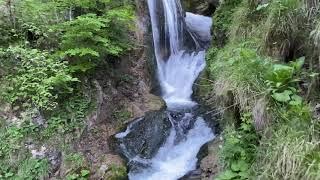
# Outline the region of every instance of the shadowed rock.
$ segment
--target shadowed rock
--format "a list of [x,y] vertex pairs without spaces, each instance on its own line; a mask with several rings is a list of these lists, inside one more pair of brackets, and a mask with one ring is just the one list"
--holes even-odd
[[146,113],[145,117],[136,120],[129,125],[127,130],[121,135],[115,136],[119,139],[117,139],[121,153],[127,158],[130,159],[137,156],[145,159],[149,159],[153,157],[160,147],[168,137],[172,126],[166,112],[160,111],[154,111]]

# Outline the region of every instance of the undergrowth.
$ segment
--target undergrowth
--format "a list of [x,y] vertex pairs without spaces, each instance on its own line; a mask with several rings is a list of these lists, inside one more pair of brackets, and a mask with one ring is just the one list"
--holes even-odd
[[[214,43],[207,56],[210,76],[214,81],[214,96],[225,98],[231,97],[232,103],[216,103],[224,109],[234,109],[234,114],[240,114],[240,119],[234,118],[233,121],[221,124],[226,124],[226,129],[223,134],[224,142],[220,152],[221,164],[224,168],[217,179],[309,179],[319,179],[320,170],[319,137],[320,128],[319,117],[312,111],[319,100],[319,66],[315,63],[319,61],[319,3],[315,1],[285,0],[260,1],[250,0],[237,1],[224,1],[214,15],[214,21],[218,21],[213,31],[216,37],[224,37],[228,38],[220,44]],[[243,131],[243,126],[250,127],[247,131]],[[231,7],[230,4],[238,4]]]
[[239,128],[229,127],[225,130],[224,135],[225,141],[221,150],[220,155],[222,159],[225,166],[225,170],[215,179],[221,180],[236,179],[247,179],[252,178],[253,173],[251,171],[251,165],[255,159],[256,155],[256,148],[258,141],[258,136],[255,131],[253,126],[252,115],[249,113],[244,113],[241,119],[241,124]]
[[[48,147],[55,145],[59,149],[63,151],[67,144],[71,144],[73,140],[79,138],[85,125],[85,117],[92,107],[90,101],[80,93],[78,95],[68,99],[58,107],[56,108],[54,112],[48,112],[44,115],[41,115],[37,109],[30,109],[15,121],[10,122],[1,120],[0,133],[1,144],[0,145],[0,177],[7,179],[17,179],[22,178],[37,179],[43,176],[47,176],[50,171],[47,157],[37,158],[33,158],[28,147],[25,145],[30,142],[42,144]],[[43,118],[43,122],[36,122],[38,118]],[[30,163],[35,163],[35,166],[29,166]],[[65,138],[70,136],[72,138]]]
[[[112,65],[120,61],[120,57],[130,50],[135,18],[133,2],[126,0],[98,0],[94,1],[86,0],[68,1],[44,0],[11,1],[0,0],[0,133],[0,179],[48,179],[52,176],[62,176],[54,178],[81,179],[88,179],[91,175],[90,166],[84,166],[83,159],[81,167],[70,166],[70,172],[65,174],[54,174],[58,170],[63,169],[63,164],[58,168],[52,169],[53,165],[48,153],[54,150],[60,152],[63,160],[65,154],[74,153],[74,145],[84,132],[88,115],[95,108],[91,98],[92,94],[85,86],[90,86],[86,79],[91,79],[94,70],[100,64],[108,64],[104,68],[111,71]],[[119,112],[118,116],[125,119],[129,114]],[[46,152],[39,152],[43,146]]]

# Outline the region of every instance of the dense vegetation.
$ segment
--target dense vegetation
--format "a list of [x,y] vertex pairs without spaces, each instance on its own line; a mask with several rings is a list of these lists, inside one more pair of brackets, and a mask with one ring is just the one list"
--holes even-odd
[[319,108],[317,104],[319,100],[319,43],[320,5],[318,1],[290,0],[271,0],[267,1],[247,0],[224,0],[213,16],[215,24],[213,45],[207,57],[209,78],[214,81],[213,92],[215,99],[224,99],[219,105],[224,112],[225,116],[222,123],[225,129],[223,136],[224,142],[220,154],[224,171],[217,178],[223,180],[240,179],[320,179],[320,134]]
[[[68,171],[63,173],[61,178],[72,179],[86,179],[90,176],[90,172],[82,154],[75,152],[71,145],[84,131],[85,119],[90,110],[94,108],[95,104],[84,91],[84,79],[92,73],[99,64],[106,64],[114,62],[123,54],[131,48],[130,34],[133,29],[134,12],[132,1],[122,0],[69,0],[65,1],[51,0],[0,0],[0,7],[0,123],[0,179],[37,179],[46,178],[53,175],[54,167],[49,162],[48,155],[37,151],[38,145],[45,144],[41,149],[53,146],[64,154],[63,163]],[[115,167],[111,168],[115,173],[114,178],[121,177],[126,171]]]
[[[320,5],[318,0],[224,0],[214,13],[213,42],[207,56],[207,76],[202,82],[211,84],[202,89],[209,98],[223,115],[221,123],[223,144],[220,149],[219,155],[223,168],[217,178],[222,180],[249,179],[307,179],[313,180],[320,179],[320,109],[319,105],[320,39]],[[66,171],[57,175],[63,179],[88,179],[92,174],[92,169],[82,153],[76,151],[73,145],[86,130],[86,119],[91,110],[96,109],[96,102],[88,95],[86,80],[101,66],[111,71],[110,67],[132,48],[132,33],[134,26],[134,4],[132,0],[0,0],[0,179],[40,179],[55,176],[52,172],[56,171],[53,158],[60,155],[55,150],[63,153],[62,163]],[[111,173],[109,179],[125,179],[126,171],[125,167],[109,166]],[[118,110],[111,114],[120,121],[126,121],[132,115],[125,110]],[[122,81],[130,81],[130,77],[121,75]],[[189,6],[196,4],[193,0]]]

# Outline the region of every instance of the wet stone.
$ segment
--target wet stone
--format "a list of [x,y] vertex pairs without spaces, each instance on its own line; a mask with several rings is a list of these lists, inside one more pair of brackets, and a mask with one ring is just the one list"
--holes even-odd
[[121,154],[125,156],[126,158],[130,159],[137,156],[143,158],[148,159],[152,158],[170,134],[170,130],[172,126],[166,111],[153,111],[146,113],[145,117],[144,117],[137,122],[132,122],[135,124],[131,128],[130,132],[124,137],[117,140],[118,146]]

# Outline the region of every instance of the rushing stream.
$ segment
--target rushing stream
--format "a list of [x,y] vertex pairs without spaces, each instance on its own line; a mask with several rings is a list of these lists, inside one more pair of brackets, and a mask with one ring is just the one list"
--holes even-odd
[[[203,145],[214,139],[214,133],[202,117],[194,113],[194,108],[198,104],[191,99],[193,92],[193,85],[200,73],[205,67],[205,50],[210,40],[211,18],[183,12],[180,0],[148,0],[150,14],[152,26],[155,53],[157,62],[158,79],[161,87],[162,97],[165,101],[167,105],[167,110],[156,115],[152,115],[151,119],[161,116],[159,119],[150,123],[152,127],[141,129],[143,123],[148,117],[140,118],[129,125],[125,131],[115,135],[120,142],[120,147],[123,155],[128,159],[130,168],[129,177],[130,180],[176,180],[182,177],[191,171],[196,169],[198,160],[197,155]],[[134,139],[136,131],[141,131],[145,135],[139,135],[140,139]],[[133,145],[132,139],[138,142]],[[162,124],[156,125],[161,120]],[[162,140],[159,136],[163,136]],[[151,138],[152,142],[148,142]],[[147,147],[151,145],[155,147]]]

